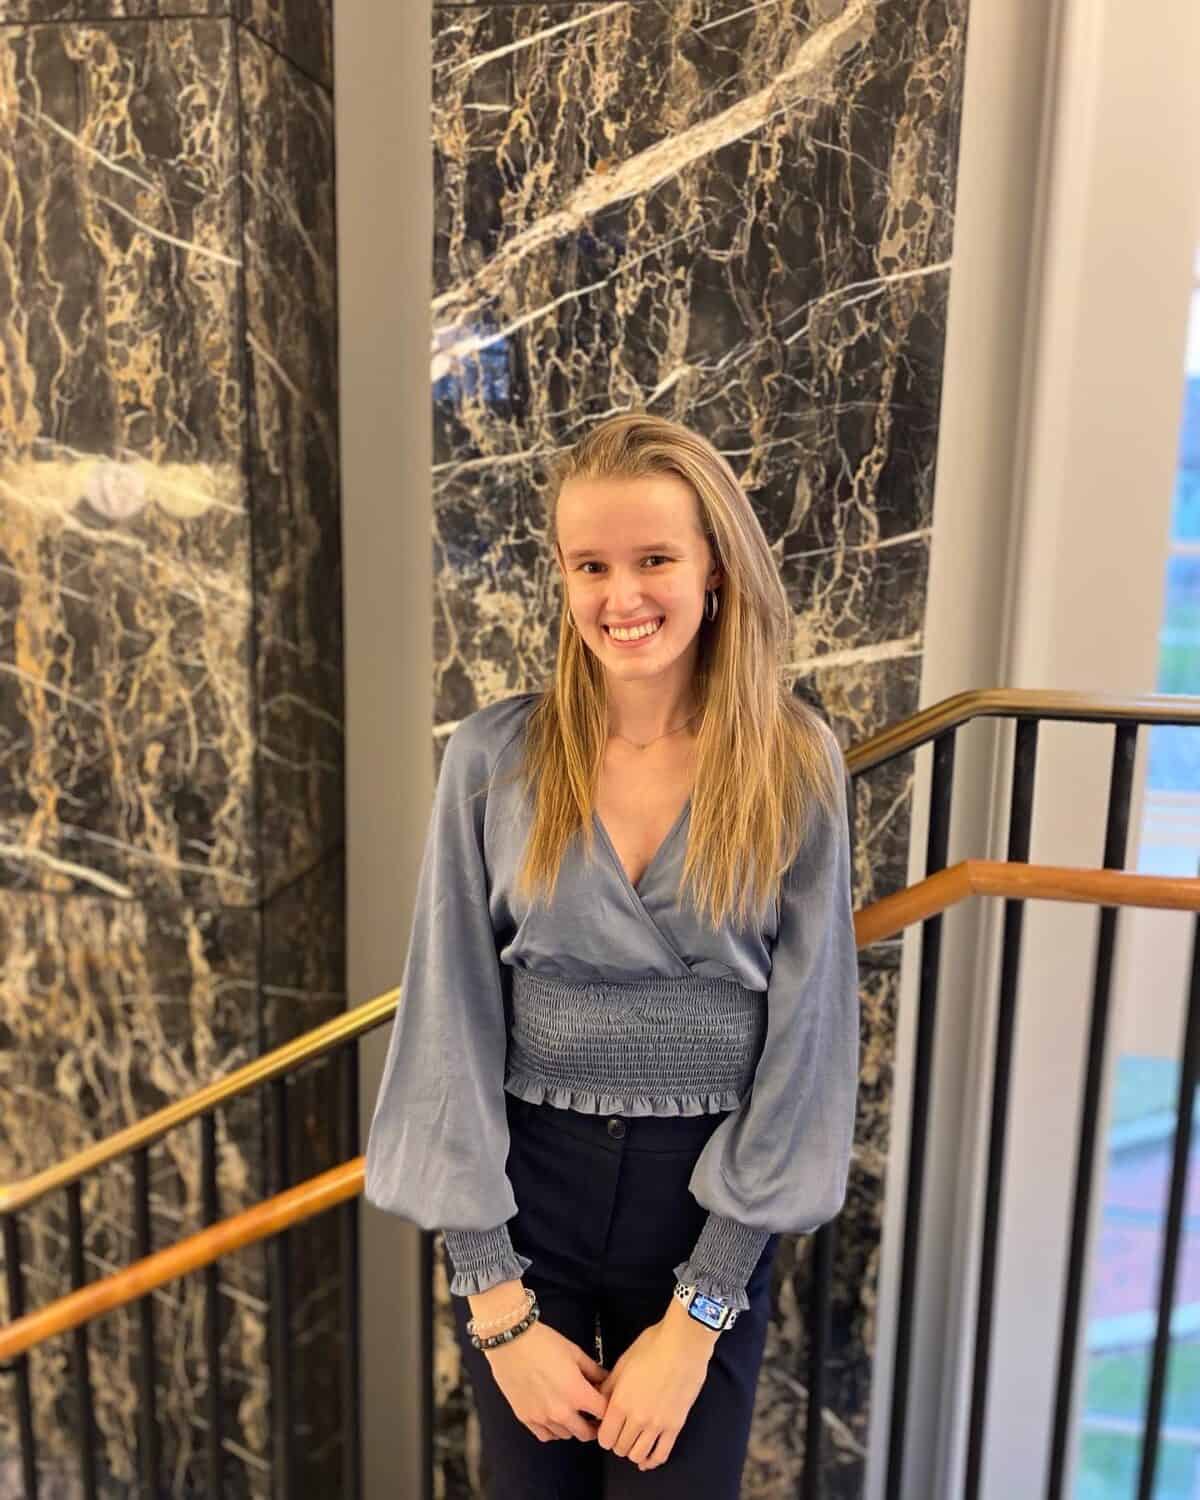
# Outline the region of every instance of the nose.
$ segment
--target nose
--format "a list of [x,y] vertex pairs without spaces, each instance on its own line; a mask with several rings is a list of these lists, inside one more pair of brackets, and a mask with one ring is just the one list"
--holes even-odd
[[634,572],[617,571],[613,573],[610,585],[608,605],[608,615],[619,619],[630,618],[644,602],[644,576]]

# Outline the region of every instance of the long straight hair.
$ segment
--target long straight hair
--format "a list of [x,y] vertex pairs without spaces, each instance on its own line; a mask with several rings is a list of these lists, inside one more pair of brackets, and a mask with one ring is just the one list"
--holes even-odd
[[[674,421],[633,411],[604,420],[554,461],[547,491],[547,534],[556,540],[558,494],[569,479],[631,479],[666,474],[681,477],[696,495],[701,526],[724,578],[716,620],[702,619],[696,662],[695,696],[700,708],[696,774],[680,893],[716,927],[729,919],[740,925],[760,918],[802,845],[816,803],[832,810],[842,766],[833,764],[829,734],[813,709],[793,695],[782,674],[791,618],[787,595],[757,516],[729,464],[709,441]],[[527,719],[519,771],[534,808],[517,887],[528,900],[552,896],[563,856],[572,838],[581,834],[590,857],[594,842],[593,808],[607,735],[608,697],[605,671],[568,620],[564,589],[555,674]]]

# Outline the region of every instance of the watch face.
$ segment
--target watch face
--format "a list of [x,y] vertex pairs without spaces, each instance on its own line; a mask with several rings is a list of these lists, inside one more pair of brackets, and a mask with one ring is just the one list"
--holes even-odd
[[701,1321],[714,1328],[721,1328],[725,1309],[723,1304],[701,1293],[697,1292],[691,1301],[690,1312]]

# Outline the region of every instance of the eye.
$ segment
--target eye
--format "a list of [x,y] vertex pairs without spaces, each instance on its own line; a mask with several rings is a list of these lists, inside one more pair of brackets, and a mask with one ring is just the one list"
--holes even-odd
[[[647,554],[643,561],[657,560],[663,562],[669,562],[672,560],[669,556],[661,554]],[[589,560],[579,565],[578,571],[586,573],[586,570],[594,566],[598,567],[603,565],[593,560]]]

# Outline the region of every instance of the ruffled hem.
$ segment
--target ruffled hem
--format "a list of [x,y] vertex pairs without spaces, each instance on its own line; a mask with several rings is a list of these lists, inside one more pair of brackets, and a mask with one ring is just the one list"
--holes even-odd
[[514,1250],[512,1256],[501,1262],[478,1268],[454,1272],[449,1284],[450,1294],[461,1296],[475,1295],[508,1280],[519,1279],[532,1264],[531,1259]]
[[689,1260],[674,1266],[674,1273],[677,1280],[695,1286],[706,1295],[717,1298],[737,1310],[747,1310],[750,1305],[748,1295],[744,1286],[734,1287],[700,1270]]
[[512,1070],[505,1079],[504,1089],[528,1102],[536,1104],[547,1102],[556,1107],[603,1115],[620,1114],[624,1115],[687,1116],[726,1112],[737,1108],[741,1101],[736,1090],[666,1095],[619,1095],[562,1085],[553,1085]]

